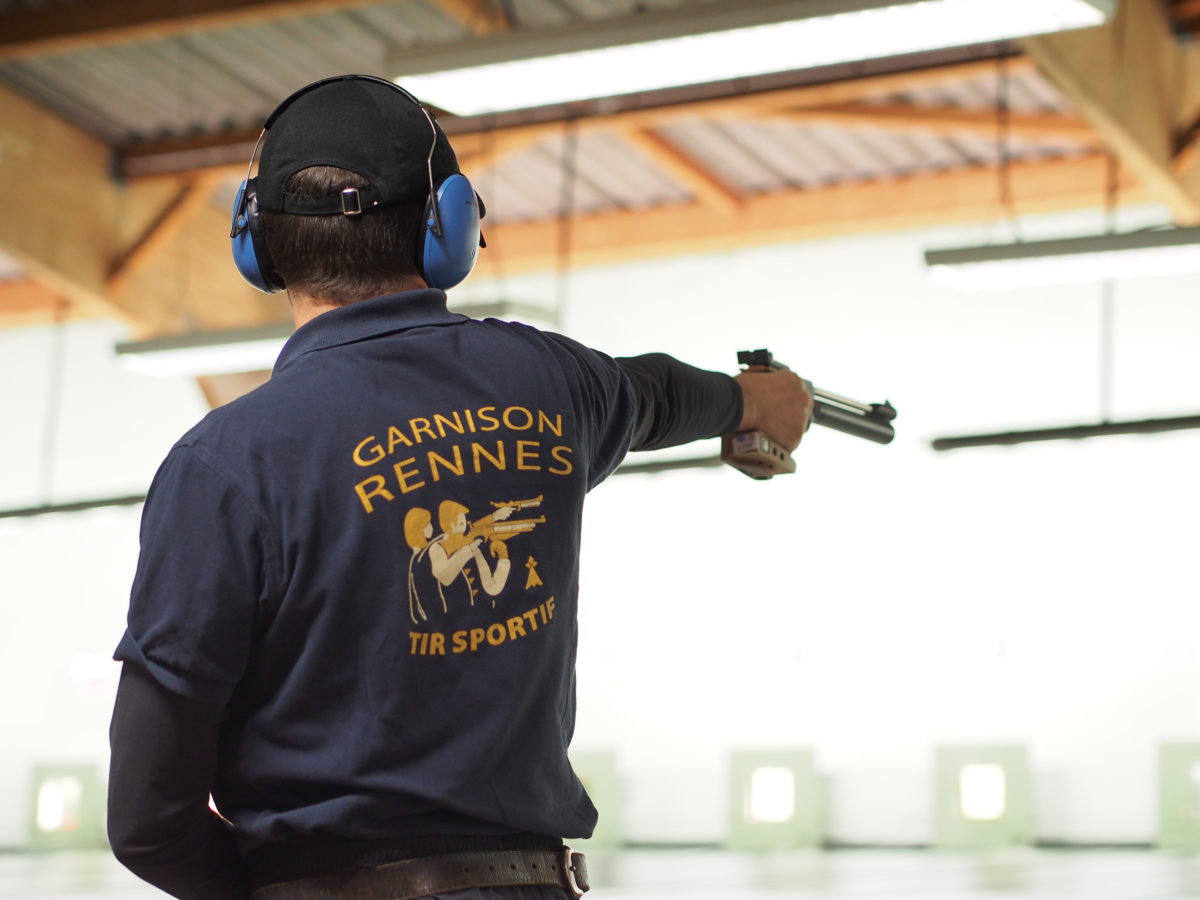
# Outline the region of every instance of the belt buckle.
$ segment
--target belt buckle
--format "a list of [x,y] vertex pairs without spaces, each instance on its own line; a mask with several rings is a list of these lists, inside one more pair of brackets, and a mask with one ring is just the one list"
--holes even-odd
[[[572,896],[573,900],[579,900],[589,888],[583,854],[574,854],[569,846],[564,845],[562,866],[567,883],[567,887]],[[578,871],[582,876],[582,885],[576,875]],[[579,868],[574,861],[574,856],[579,858]]]

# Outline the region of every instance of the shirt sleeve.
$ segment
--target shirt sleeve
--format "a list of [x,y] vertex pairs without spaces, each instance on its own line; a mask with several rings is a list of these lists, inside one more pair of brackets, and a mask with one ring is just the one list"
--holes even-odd
[[208,798],[217,768],[220,725],[226,716],[223,707],[192,700],[167,690],[136,665],[127,663],[123,668],[110,729],[111,754],[108,799],[108,834],[114,855],[137,876],[177,898],[232,900],[248,896],[246,866],[237,850],[232,829],[208,808]]
[[567,337],[549,332],[541,332],[555,346],[577,410],[584,425],[588,462],[587,490],[591,490],[613,472],[628,452],[637,414],[637,401],[631,384],[613,358],[601,352],[590,349]]
[[734,379],[724,373],[702,370],[683,363],[663,353],[654,353],[635,357],[617,358],[617,363],[632,385],[637,400],[638,416],[630,446],[630,450],[648,450],[674,446],[731,433],[741,420],[743,411],[742,392]]
[[166,689],[196,701],[219,704],[227,702],[245,667],[258,611],[270,595],[272,560],[265,537],[265,519],[250,500],[191,447],[183,444],[174,448],[158,471],[146,500],[141,523],[141,550],[131,593],[127,627],[114,658],[140,666]]

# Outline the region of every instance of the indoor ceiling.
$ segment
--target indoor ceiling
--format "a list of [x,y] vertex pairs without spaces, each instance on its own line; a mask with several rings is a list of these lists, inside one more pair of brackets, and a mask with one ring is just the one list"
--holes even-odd
[[[809,69],[751,78],[482,116],[440,115],[467,172],[487,200],[485,275],[1010,216],[1104,205],[1115,171],[1120,201],[1163,203],[1181,225],[1200,223],[1200,49],[1190,36],[1200,28],[1200,0],[1122,0],[1109,25],[1073,33]],[[258,325],[286,319],[286,303],[245,287],[228,261],[228,215],[263,119],[283,96],[318,77],[350,71],[393,77],[407,66],[533,34],[544,49],[582,28],[620,26],[634,33],[654,17],[753,16],[781,0],[162,0],[0,0],[0,328],[84,316],[120,316],[144,336]]]

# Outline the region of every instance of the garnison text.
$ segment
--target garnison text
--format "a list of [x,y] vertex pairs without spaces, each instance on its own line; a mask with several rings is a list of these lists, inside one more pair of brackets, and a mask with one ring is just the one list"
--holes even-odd
[[573,448],[563,440],[563,414],[515,405],[504,407],[491,405],[413,418],[404,423],[390,424],[385,432],[365,436],[353,447],[352,460],[363,469],[387,464],[387,469],[358,481],[353,488],[367,515],[374,512],[379,502],[388,502],[434,482],[500,471],[544,472],[565,477],[573,472]]

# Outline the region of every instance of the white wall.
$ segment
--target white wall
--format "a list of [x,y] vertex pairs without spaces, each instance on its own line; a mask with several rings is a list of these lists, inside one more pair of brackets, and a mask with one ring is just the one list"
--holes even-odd
[[[30,777],[34,764],[79,764],[107,768],[107,729],[119,668],[110,658],[123,630],[130,582],[136,561],[140,506],[24,520],[0,519],[0,681],[5,718],[0,753],[0,848],[24,845],[31,816]],[[113,362],[113,344],[129,337],[117,324],[96,322],[67,326],[57,435],[47,468],[47,424],[55,337],[49,327],[0,331],[0,508],[6,509],[144,493],[156,467],[175,439],[208,409],[195,382],[154,379],[121,371]]]
[[[570,277],[564,331],[616,355],[663,349],[698,365],[732,371],[735,350],[766,346],[820,387],[868,401],[890,398],[899,410],[896,442],[885,448],[817,427],[804,439],[798,475],[757,484],[728,469],[616,478],[593,494],[587,517],[577,749],[615,749],[627,785],[624,831],[638,841],[718,840],[725,834],[725,755],[733,748],[812,745],[831,789],[830,836],[848,842],[918,843],[931,839],[934,747],[940,743],[1025,742],[1036,773],[1038,837],[1079,842],[1150,841],[1156,833],[1155,750],[1162,740],[1200,739],[1200,712],[1188,689],[1200,679],[1200,611],[1192,568],[1200,494],[1192,467],[1200,441],[1196,432],[936,454],[927,447],[931,436],[1093,421],[1099,417],[1099,287],[966,295],[934,286],[921,269],[922,248],[978,242],[993,235],[983,227],[860,238],[577,272]],[[30,523],[0,531],[0,568],[6,618],[0,664],[15,739],[0,743],[0,792],[19,797],[33,760],[103,760],[111,681],[71,682],[71,661],[79,654],[109,653],[119,634],[136,548],[136,512],[104,522]],[[107,354],[117,330],[94,325],[71,327],[72,358],[55,480],[71,497],[139,491],[172,440],[204,411],[194,385],[115,374]],[[1160,278],[1117,286],[1114,419],[1200,412],[1200,278]],[[45,357],[47,332],[0,332],[0,409],[4,416],[0,506],[34,503],[42,425],[36,374]],[[456,300],[551,300],[556,279],[511,277],[498,284],[480,278],[458,290]],[[1097,231],[1098,215],[1025,222],[1026,236]],[[25,800],[0,805],[0,847],[23,841]],[[1158,211],[1126,213],[1123,228],[1160,218]]]

